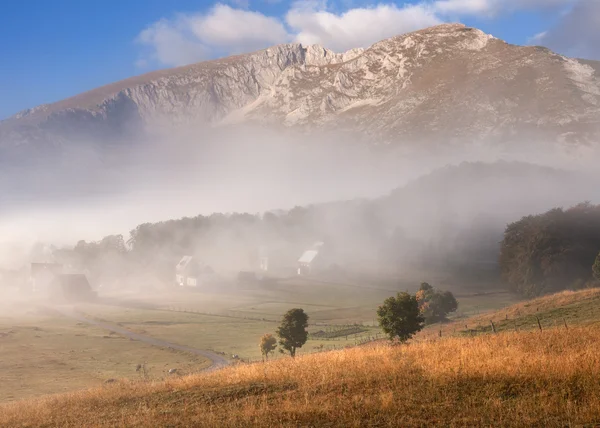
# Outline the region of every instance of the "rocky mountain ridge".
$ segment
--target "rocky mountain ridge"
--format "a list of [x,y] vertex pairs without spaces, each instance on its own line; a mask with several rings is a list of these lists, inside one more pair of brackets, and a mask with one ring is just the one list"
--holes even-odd
[[0,122],[0,148],[35,143],[61,145],[83,138],[104,141],[128,138],[141,132],[189,126],[198,128],[244,124],[258,124],[307,132],[328,130],[345,131],[361,136],[372,144],[396,145],[422,141],[500,141],[529,138],[587,145],[600,141],[600,63],[567,58],[540,47],[510,45],[481,31],[458,24],[446,24],[380,41],[367,49],[355,49],[339,55],[320,46],[280,45],[260,51],[142,75],[96,89],[56,103],[35,107]]

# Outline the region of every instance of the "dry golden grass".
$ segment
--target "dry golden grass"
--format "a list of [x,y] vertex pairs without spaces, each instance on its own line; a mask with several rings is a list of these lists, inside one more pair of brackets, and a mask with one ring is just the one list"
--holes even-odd
[[576,291],[565,291],[541,297],[531,300],[509,306],[504,309],[474,317],[469,320],[471,323],[480,321],[489,323],[490,319],[494,320],[507,318],[512,319],[528,315],[535,315],[536,313],[566,306],[576,303],[581,303],[590,300],[596,299],[600,297],[600,287]]
[[258,364],[226,368],[217,372],[180,378],[161,383],[140,383],[126,382],[78,393],[50,397],[0,406],[0,427],[57,426],[187,426],[227,427],[266,426],[357,426],[530,426],[561,427],[600,423],[600,326],[581,326],[576,328],[448,338],[393,347],[383,345],[350,349]]
[[544,329],[555,327],[564,328],[565,323],[569,326],[600,324],[600,288],[595,288],[576,291],[565,291],[514,304],[498,310],[490,311],[467,318],[458,319],[442,324],[435,324],[427,327],[416,336],[417,341],[434,339],[439,336],[440,329],[443,336],[452,336],[477,333],[492,333],[489,321],[494,321],[496,329],[500,332],[510,330],[529,330],[538,328],[537,319],[539,319]]

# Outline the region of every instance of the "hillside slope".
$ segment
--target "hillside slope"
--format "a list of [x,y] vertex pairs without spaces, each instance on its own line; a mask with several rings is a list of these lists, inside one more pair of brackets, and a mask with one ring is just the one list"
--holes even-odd
[[600,421],[600,385],[597,380],[600,373],[600,328],[577,328],[572,330],[557,329],[540,333],[508,333],[470,338],[447,338],[395,347],[382,346],[350,349],[221,370],[212,374],[191,376],[155,384],[141,383],[123,383],[89,391],[0,406],[0,426],[77,426],[84,420],[87,426],[221,426],[225,427],[260,426],[503,426],[510,427],[537,426],[554,427],[592,425]]
[[461,329],[465,325],[467,330],[461,330],[460,334],[469,334],[492,333],[492,321],[497,332],[526,330],[549,329],[556,327],[568,329],[577,326],[595,326],[600,327],[600,288],[594,288],[575,291],[569,290],[545,296],[510,306],[504,309],[463,320],[456,321],[456,323],[443,327],[449,330],[454,327]]
[[63,144],[73,138],[104,139],[121,139],[151,128],[192,126],[200,127],[238,123],[258,123],[304,130],[334,130],[360,133],[369,143],[392,144],[420,141],[443,141],[502,140],[529,137],[559,141],[586,143],[597,141],[600,130],[600,79],[597,63],[566,58],[543,48],[510,45],[478,30],[457,24],[447,24],[384,40],[365,50],[359,48],[339,55],[320,46],[282,45],[257,52],[142,75],[87,92],[59,102],[26,110],[0,123],[0,147],[14,146],[26,142]]

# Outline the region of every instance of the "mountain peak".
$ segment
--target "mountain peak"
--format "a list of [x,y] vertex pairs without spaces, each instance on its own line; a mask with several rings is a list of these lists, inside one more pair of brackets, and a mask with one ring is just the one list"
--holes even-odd
[[357,48],[340,54],[319,45],[288,44],[275,46],[259,51],[146,74],[99,88],[59,102],[24,111],[0,123],[0,148],[30,141],[67,141],[82,137],[105,140],[148,129],[158,124],[169,127],[189,124],[209,126],[236,123],[257,123],[295,128],[345,130],[377,144],[399,144],[420,141],[506,140],[526,137],[573,143],[597,142],[600,130],[600,68],[598,63],[565,58],[546,49],[510,45],[479,30],[460,24],[443,24],[379,41],[367,49]]

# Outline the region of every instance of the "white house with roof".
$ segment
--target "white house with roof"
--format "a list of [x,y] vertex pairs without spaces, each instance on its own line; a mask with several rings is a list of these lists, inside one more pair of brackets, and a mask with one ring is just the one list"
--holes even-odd
[[297,275],[307,275],[311,273],[319,259],[320,253],[324,244],[323,242],[317,242],[309,249],[304,251],[298,261]]
[[192,256],[183,256],[182,258],[176,266],[175,279],[177,285],[181,287],[197,287],[214,278],[214,271],[207,265],[197,260]]

